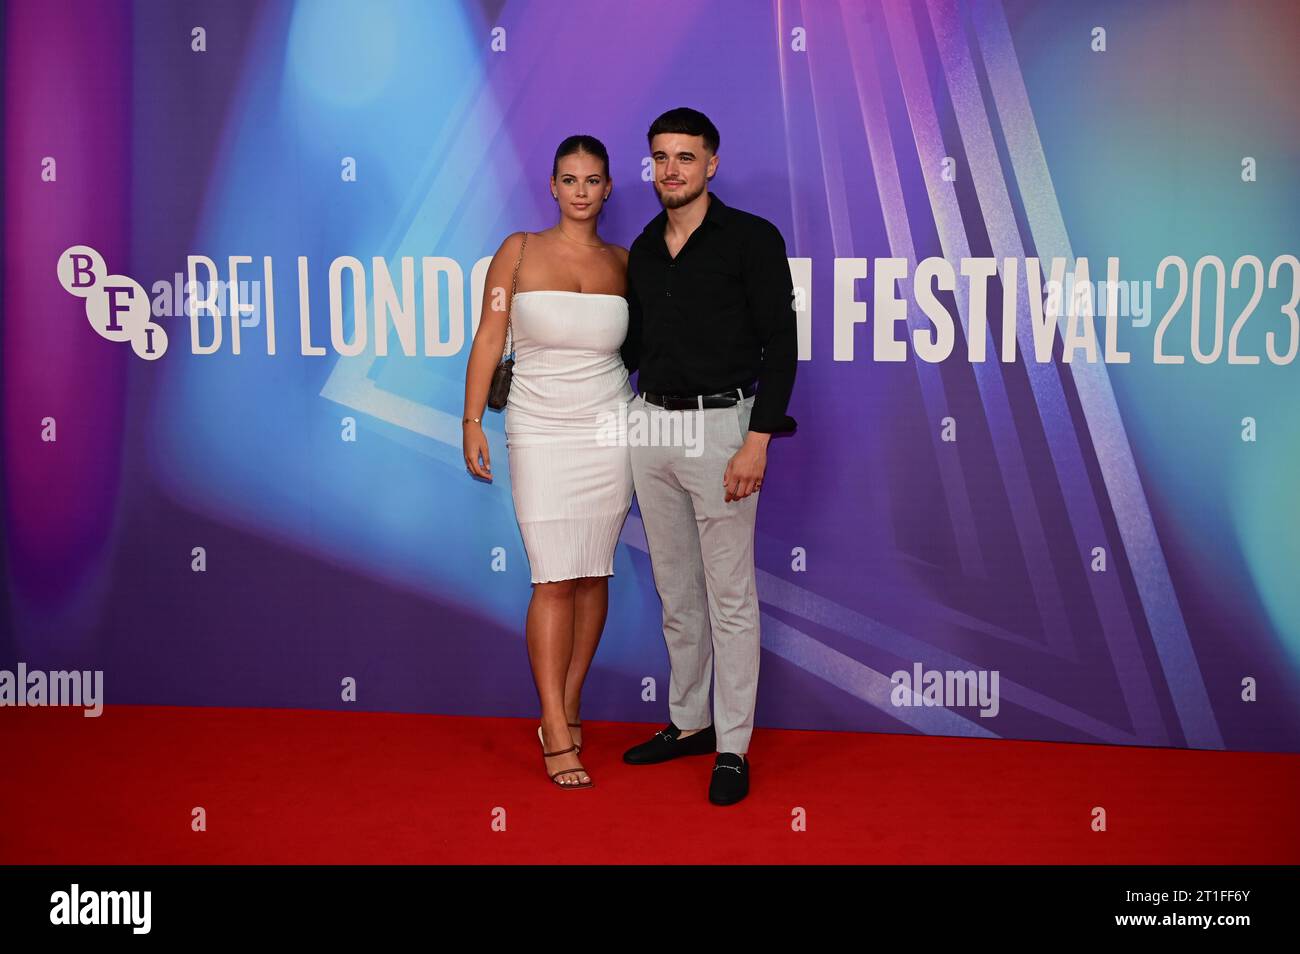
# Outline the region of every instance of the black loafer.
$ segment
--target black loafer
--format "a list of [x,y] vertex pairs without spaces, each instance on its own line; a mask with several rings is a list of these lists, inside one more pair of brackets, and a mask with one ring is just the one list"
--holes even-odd
[[666,728],[658,732],[648,741],[633,747],[624,753],[623,760],[629,764],[652,764],[666,761],[683,756],[710,754],[716,750],[716,734],[712,725],[683,739],[679,738],[681,730],[670,722]]
[[747,758],[734,753],[719,753],[716,759],[709,790],[709,799],[713,804],[722,805],[734,804],[747,796],[749,788],[749,763]]

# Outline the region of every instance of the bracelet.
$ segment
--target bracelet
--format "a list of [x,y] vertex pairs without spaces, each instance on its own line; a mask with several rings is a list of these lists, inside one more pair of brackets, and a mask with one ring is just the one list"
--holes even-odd
[[481,423],[481,419],[477,417],[464,417],[462,420],[462,424],[469,422]]

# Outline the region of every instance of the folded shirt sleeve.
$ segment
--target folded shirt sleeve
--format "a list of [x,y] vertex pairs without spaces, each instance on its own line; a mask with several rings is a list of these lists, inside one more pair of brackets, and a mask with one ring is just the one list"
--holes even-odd
[[798,359],[797,324],[793,298],[793,281],[784,238],[776,226],[764,220],[754,231],[747,244],[745,259],[745,283],[748,307],[763,349],[758,381],[758,388],[750,418],[749,430],[764,433],[794,433],[797,423],[787,412],[796,374]]

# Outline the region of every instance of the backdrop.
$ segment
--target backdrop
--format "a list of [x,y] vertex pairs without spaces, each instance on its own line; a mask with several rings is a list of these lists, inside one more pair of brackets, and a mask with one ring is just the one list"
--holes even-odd
[[[722,132],[716,194],[775,223],[785,236],[798,289],[801,359],[791,409],[799,432],[772,444],[756,534],[763,635],[758,725],[1217,748],[1300,750],[1300,405],[1295,344],[1300,69],[1292,45],[1300,18],[1289,3],[739,2],[660,4],[592,2],[8,2],[4,12],[3,669],[103,670],[106,702],[519,715],[537,711],[522,635],[530,573],[512,508],[501,415],[488,413],[496,482],[468,478],[459,446],[465,363],[479,311],[485,261],[511,231],[555,224],[547,181],[556,144],[572,133],[595,134],[609,148],[614,189],[599,232],[625,247],[657,211],[644,133],[660,111],[685,104],[706,112]],[[668,662],[639,511],[634,504],[617,551],[607,627],[584,698],[584,718],[664,721]],[[1048,312],[1046,353],[1029,259],[1103,277],[1113,256],[1125,295],[1095,300],[1095,349],[1065,347],[1089,316]],[[997,689],[996,706],[923,695],[931,673],[973,672]],[[223,306],[187,314],[182,287],[189,277],[245,283]],[[921,262],[946,261],[957,282],[916,279]],[[985,259],[998,261],[991,281],[969,274]]]

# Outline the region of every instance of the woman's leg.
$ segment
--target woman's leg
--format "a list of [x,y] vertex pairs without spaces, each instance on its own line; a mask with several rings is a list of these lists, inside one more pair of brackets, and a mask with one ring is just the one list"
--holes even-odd
[[[574,631],[576,579],[535,584],[527,615],[526,638],[530,661],[541,707],[541,722],[545,751],[557,751],[573,745],[565,709],[565,691],[566,677],[574,652]],[[571,753],[547,759],[548,773],[570,768],[577,771],[558,776],[557,781],[570,784],[589,780],[576,753]]]
[[[605,625],[608,605],[608,576],[582,577],[577,582],[574,605],[573,650],[566,677],[564,696],[567,722],[579,722],[582,689]],[[581,729],[571,729],[575,741],[581,741]]]

